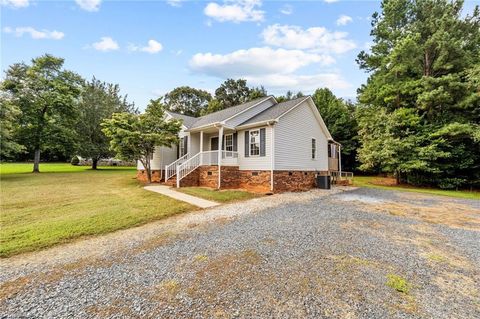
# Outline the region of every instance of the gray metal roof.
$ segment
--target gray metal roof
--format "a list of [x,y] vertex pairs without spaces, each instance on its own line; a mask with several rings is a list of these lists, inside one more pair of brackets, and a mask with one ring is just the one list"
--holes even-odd
[[301,102],[309,98],[309,96],[302,97],[275,104],[267,109],[256,115],[244,122],[237,126],[246,125],[276,119],[288,111]]
[[241,112],[260,102],[265,101],[272,97],[270,96],[260,98],[232,107],[203,116],[196,119],[197,120],[190,128],[196,128],[223,121],[235,115],[236,114]]
[[174,118],[177,119],[183,120],[183,125],[188,128],[189,128],[199,119],[194,117],[181,114],[169,111],[165,111]]

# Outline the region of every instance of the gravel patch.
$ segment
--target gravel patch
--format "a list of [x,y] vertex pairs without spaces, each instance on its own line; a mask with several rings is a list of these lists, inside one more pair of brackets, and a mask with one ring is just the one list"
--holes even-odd
[[[398,215],[399,205],[403,203],[407,212],[411,206],[425,207],[427,214],[444,205],[446,198],[373,189],[337,188],[332,191],[315,190],[303,193],[274,195],[187,214],[164,221],[35,253],[2,260],[0,316],[4,318],[36,317],[43,318],[83,318],[94,317],[117,318],[135,317],[250,318],[480,318],[479,271],[480,231],[470,219],[467,229],[456,225],[427,222],[424,215],[409,214]],[[390,274],[405,279],[410,289],[408,293],[400,292],[386,284]],[[470,207],[474,217],[480,207],[478,201],[456,200],[448,203],[463,208]],[[390,203],[396,204],[394,213],[387,211]],[[386,205],[384,209],[373,209],[380,205]]]

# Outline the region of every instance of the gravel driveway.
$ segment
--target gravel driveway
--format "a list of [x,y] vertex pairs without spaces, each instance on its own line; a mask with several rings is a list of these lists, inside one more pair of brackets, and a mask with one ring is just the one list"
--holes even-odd
[[0,314],[2,318],[36,317],[51,318],[136,317],[253,318],[480,318],[480,201],[462,200],[403,192],[370,189],[338,188],[332,192],[317,190],[304,193],[274,195],[175,217],[169,220],[119,232],[1,261]]

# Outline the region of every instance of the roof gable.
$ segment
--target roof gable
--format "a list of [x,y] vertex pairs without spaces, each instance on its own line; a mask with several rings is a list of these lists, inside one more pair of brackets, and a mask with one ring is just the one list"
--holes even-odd
[[193,124],[191,128],[198,128],[220,122],[225,122],[223,121],[229,120],[236,116],[253,107],[256,105],[261,103],[270,99],[275,99],[271,96],[267,96],[269,97],[264,97],[253,100],[239,105],[227,108],[223,110],[219,111],[197,118],[197,121]]

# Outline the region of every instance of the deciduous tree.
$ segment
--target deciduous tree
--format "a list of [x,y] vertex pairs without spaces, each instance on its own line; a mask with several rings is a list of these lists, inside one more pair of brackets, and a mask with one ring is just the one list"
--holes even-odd
[[168,110],[178,113],[191,116],[196,117],[200,116],[207,107],[212,99],[211,94],[206,91],[186,86],[176,88],[164,96],[164,102]]
[[181,122],[177,120],[165,121],[165,106],[161,103],[161,99],[151,100],[144,114],[139,115],[125,112],[121,113],[114,113],[110,119],[107,119],[102,123],[103,131],[110,140],[110,146],[119,158],[126,160],[139,160],[145,169],[147,174],[148,182],[151,182],[152,171],[151,168],[151,160],[156,146],[165,146],[170,147],[174,144],[178,143],[178,136],[181,126]]
[[12,95],[14,104],[21,111],[22,115],[19,119],[16,135],[18,143],[25,146],[28,152],[34,154],[34,163],[33,172],[39,172],[40,155],[42,150],[52,150],[66,154],[72,152],[75,146],[76,137],[74,127],[78,115],[77,102],[83,80],[80,76],[63,68],[64,59],[47,54],[32,60],[32,64],[18,63],[10,66],[6,73],[6,77],[1,89]]
[[120,89],[118,85],[110,84],[100,81],[94,77],[90,82],[85,83],[82,90],[79,103],[79,119],[76,127],[79,139],[78,146],[78,154],[92,160],[92,169],[96,169],[98,161],[102,158],[109,157],[114,155],[109,146],[109,141],[102,130],[101,124],[103,120],[111,117],[113,113],[127,112],[132,113],[137,112],[133,104],[128,102],[127,97],[120,94]]

